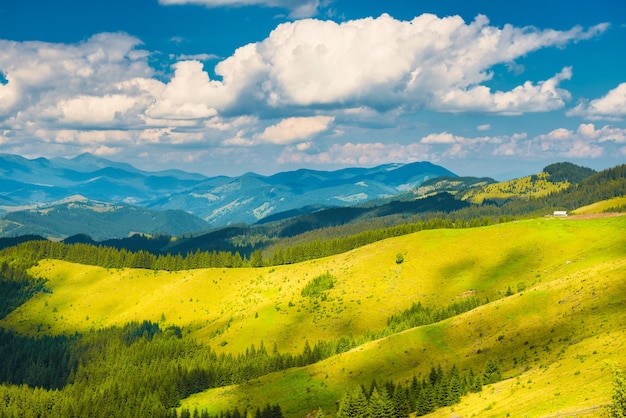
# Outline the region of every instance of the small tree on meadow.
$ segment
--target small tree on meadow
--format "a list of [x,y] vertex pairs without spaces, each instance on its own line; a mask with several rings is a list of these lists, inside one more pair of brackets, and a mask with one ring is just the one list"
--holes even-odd
[[609,417],[613,418],[622,417],[626,417],[626,375],[621,371],[615,368],[613,372],[614,378],[612,401],[608,408],[608,413]]

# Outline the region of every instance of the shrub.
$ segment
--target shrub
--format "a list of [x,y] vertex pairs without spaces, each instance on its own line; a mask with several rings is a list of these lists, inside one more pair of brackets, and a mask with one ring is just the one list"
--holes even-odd
[[616,368],[613,370],[614,378],[614,383],[612,399],[613,400],[612,404],[608,406],[608,413],[609,417],[622,417],[626,416],[626,375],[621,371]]
[[334,288],[334,277],[328,272],[323,274],[312,279],[303,289],[301,293],[303,297],[307,296],[313,298],[321,297],[325,295],[325,291]]

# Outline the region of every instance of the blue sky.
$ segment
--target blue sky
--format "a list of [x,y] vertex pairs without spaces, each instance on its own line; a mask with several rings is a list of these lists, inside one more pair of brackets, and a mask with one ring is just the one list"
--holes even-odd
[[304,167],[323,170],[397,162],[432,161],[462,175],[491,176],[501,180],[534,173],[552,162],[568,161],[601,170],[625,162],[626,156],[626,4],[623,0],[503,2],[499,1],[191,0],[0,1],[0,152],[34,157],[71,157],[86,152],[153,171],[176,168],[212,175],[236,175],[251,171],[267,174]]

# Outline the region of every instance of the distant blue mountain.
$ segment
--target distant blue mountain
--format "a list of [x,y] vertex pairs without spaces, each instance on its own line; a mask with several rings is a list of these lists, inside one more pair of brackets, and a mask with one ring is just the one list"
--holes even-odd
[[7,213],[0,222],[0,236],[14,237],[24,235],[40,235],[48,238],[61,239],[80,234],[84,234],[98,241],[114,238],[125,238],[137,233],[153,235],[158,234],[179,235],[191,232],[203,231],[211,228],[208,224],[197,217],[186,212],[178,210],[157,211],[123,204],[113,204],[91,200],[78,196],[74,196],[63,200],[58,203],[49,205],[42,205],[35,209],[22,210]]
[[74,158],[28,159],[16,155],[0,154],[0,213],[7,213],[53,203],[78,194],[86,199],[115,204],[123,203],[159,211],[168,210],[181,210],[201,218],[212,227],[242,222],[254,223],[269,215],[309,207],[313,208],[346,206],[391,196],[416,188],[425,181],[440,176],[456,176],[452,172],[440,166],[425,162],[405,164],[387,164],[372,168],[351,168],[334,171],[320,171],[304,169],[267,176],[251,173],[236,177],[210,177],[178,170],[155,172],[142,171],[128,164],[111,161],[89,154],[83,154]]

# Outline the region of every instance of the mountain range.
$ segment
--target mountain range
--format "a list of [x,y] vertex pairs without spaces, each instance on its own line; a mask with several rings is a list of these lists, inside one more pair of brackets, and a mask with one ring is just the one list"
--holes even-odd
[[[213,177],[176,170],[153,172],[142,171],[128,164],[111,161],[89,154],[83,154],[74,158],[30,159],[15,155],[2,154],[0,158],[0,213],[4,213],[4,219],[0,224],[3,236],[27,233],[50,234],[45,228],[23,230],[20,226],[32,222],[32,218],[44,214],[62,216],[70,210],[73,214],[80,210],[82,215],[76,215],[76,224],[68,228],[66,236],[78,232],[92,212],[112,214],[123,210],[143,213],[143,222],[152,223],[148,231],[137,216],[134,230],[106,231],[106,237],[120,237],[132,231],[149,233],[160,232],[176,234],[238,223],[252,224],[270,216],[278,217],[282,213],[306,213],[326,207],[339,207],[386,198],[414,189],[426,181],[441,176],[456,176],[452,172],[440,166],[427,162],[382,165],[372,168],[351,168],[334,171],[320,171],[304,169],[267,176],[249,173],[236,177],[219,176]],[[163,211],[168,211],[169,216],[157,215]],[[160,216],[162,221],[152,222]],[[200,219],[192,220],[190,214]],[[46,224],[40,220],[33,223]]]

